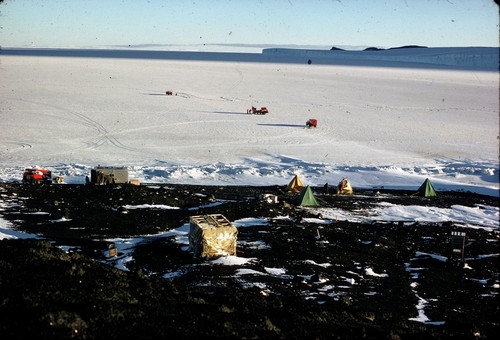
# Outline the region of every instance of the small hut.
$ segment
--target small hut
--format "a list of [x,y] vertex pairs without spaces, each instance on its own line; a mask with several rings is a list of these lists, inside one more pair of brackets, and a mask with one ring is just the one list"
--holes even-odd
[[98,166],[91,170],[91,175],[90,182],[98,185],[109,184],[121,184],[128,183],[129,180],[128,175],[128,171],[126,167],[114,167],[110,166],[108,167],[102,166]]

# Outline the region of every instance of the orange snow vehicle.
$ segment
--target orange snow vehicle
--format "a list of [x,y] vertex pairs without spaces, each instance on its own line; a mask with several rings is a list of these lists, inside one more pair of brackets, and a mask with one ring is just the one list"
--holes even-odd
[[24,170],[22,182],[25,183],[30,184],[34,184],[51,183],[52,181],[51,175],[51,171],[46,169],[28,168]]

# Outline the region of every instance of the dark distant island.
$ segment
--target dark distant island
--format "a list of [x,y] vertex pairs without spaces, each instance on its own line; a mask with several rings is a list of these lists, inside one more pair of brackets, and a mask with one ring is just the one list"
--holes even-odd
[[[427,46],[411,45],[406,45],[404,46],[396,47],[392,47],[387,49],[374,47],[369,47],[363,50],[364,51],[379,51],[390,50],[399,49],[418,48],[428,48]],[[331,51],[345,51],[345,49],[335,47],[334,45],[330,50]]]
[[397,47],[393,47],[389,48],[389,50],[396,49],[414,48],[429,48],[426,46],[411,45],[407,45],[405,46]]

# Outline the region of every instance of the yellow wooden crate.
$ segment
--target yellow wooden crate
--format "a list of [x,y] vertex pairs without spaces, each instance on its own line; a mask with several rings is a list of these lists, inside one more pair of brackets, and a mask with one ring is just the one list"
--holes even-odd
[[207,259],[222,256],[231,255],[236,256],[237,233],[238,234],[237,228],[233,225],[222,214],[212,214],[208,215],[191,216],[190,219],[189,244],[190,250],[195,257]]

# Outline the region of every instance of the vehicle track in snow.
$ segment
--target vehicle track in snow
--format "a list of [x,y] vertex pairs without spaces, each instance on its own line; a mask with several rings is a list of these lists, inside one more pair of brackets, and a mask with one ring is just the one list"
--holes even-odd
[[17,153],[18,152],[28,149],[32,148],[33,146],[32,144],[12,141],[6,141],[4,147],[0,148],[0,157],[4,158],[8,155]]
[[[83,141],[85,148],[95,149],[105,145],[109,144],[123,150],[136,151],[137,149],[128,146],[119,141],[114,134],[110,133],[104,125],[84,114],[70,109],[52,104],[26,100],[20,100],[20,101],[34,104],[54,109],[62,114],[54,113],[55,114],[48,113],[44,113],[45,115],[52,116],[58,119],[62,119],[72,121],[84,126],[89,127],[95,130],[97,134],[91,138]],[[72,119],[64,115],[64,113],[68,113],[76,119]]]

